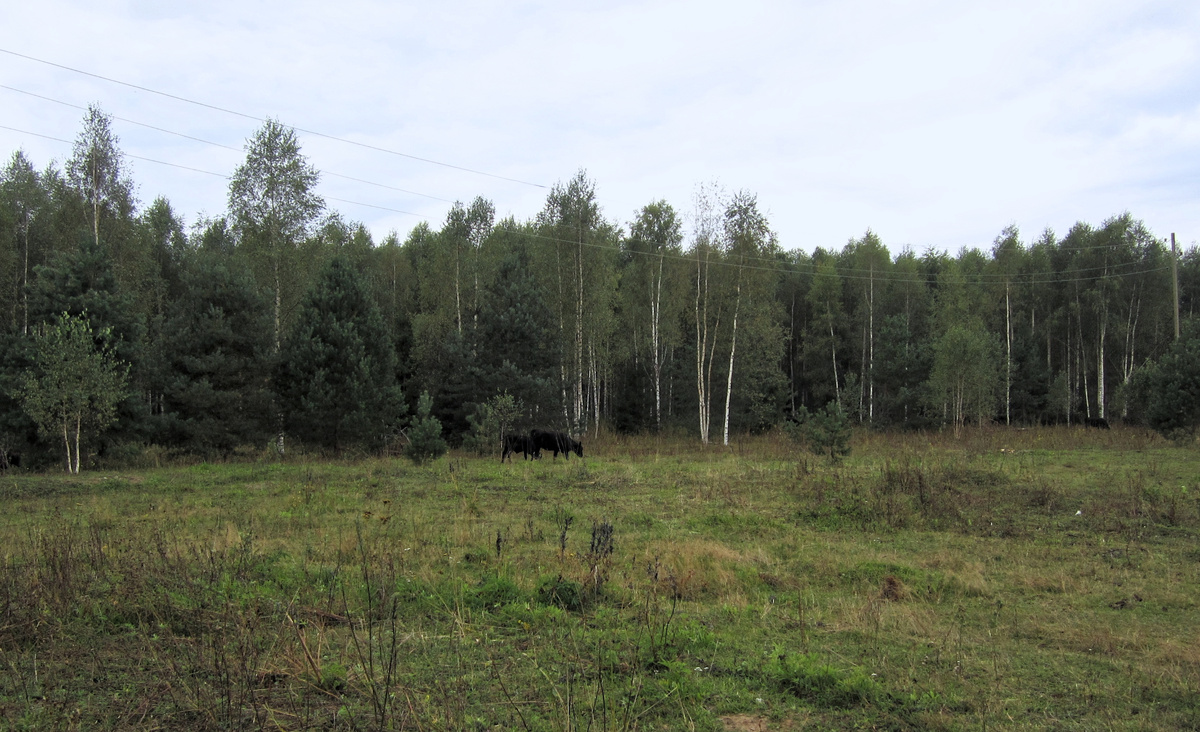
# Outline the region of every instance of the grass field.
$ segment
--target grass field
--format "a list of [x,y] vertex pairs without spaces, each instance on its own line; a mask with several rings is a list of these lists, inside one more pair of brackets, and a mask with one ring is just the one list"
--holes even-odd
[[1046,429],[940,435],[860,434],[848,459],[834,466],[772,435],[705,450],[685,440],[602,438],[585,441],[586,459],[512,463],[457,454],[421,468],[399,460],[328,461],[312,458],[1,477],[0,728],[21,729],[761,730],[766,729],[1179,729],[1200,727],[1200,460],[1194,448],[1176,448],[1143,431]]

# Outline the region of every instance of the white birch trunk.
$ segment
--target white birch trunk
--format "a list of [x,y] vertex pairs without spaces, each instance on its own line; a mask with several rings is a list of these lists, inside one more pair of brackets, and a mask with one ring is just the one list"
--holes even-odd
[[22,280],[23,319],[22,330],[23,335],[28,335],[28,293],[29,289],[28,284],[29,258],[29,230],[30,222],[27,218],[25,225],[24,232],[24,262]]
[[62,435],[64,439],[66,458],[66,466],[69,473],[73,472],[72,467],[72,452],[71,443],[69,437],[69,423],[67,419],[64,419],[62,426]]
[[651,342],[653,351],[652,364],[655,399],[654,411],[657,431],[661,431],[662,427],[661,396],[661,379],[662,359],[660,339],[660,316],[663,269],[663,257],[660,253],[660,264],[656,282],[652,283],[651,302]]
[[1097,362],[1097,417],[1100,419],[1106,419],[1105,396],[1105,351],[1107,324],[1107,311],[1101,321],[1098,343]]
[[[275,248],[273,265],[274,285],[274,352],[277,358],[281,351],[281,313],[282,309],[281,294],[281,280],[280,265],[281,253],[278,248],[282,245],[277,243]],[[277,408],[276,420],[278,428],[276,438],[276,449],[278,454],[283,455],[285,451],[285,438],[282,412]]]
[[583,249],[582,232],[580,232],[579,245],[577,255],[577,297],[575,339],[576,380],[575,389],[575,409],[576,423],[586,425],[586,409],[584,401],[583,386],[584,377],[583,368],[583,353],[584,349],[583,326],[584,286],[583,271]]
[[95,243],[99,247],[98,220],[99,198],[100,194],[99,189],[99,177],[94,153],[93,152],[92,166],[93,170],[92,181],[93,188],[92,193],[93,221]]
[[1010,292],[1011,284],[1006,281],[1006,354],[1005,385],[1005,425],[1011,425],[1011,397],[1012,375],[1012,334]]
[[1082,317],[1077,319],[1078,334],[1077,343],[1077,366],[1076,368],[1077,378],[1082,385],[1083,390],[1084,408],[1084,418],[1091,418],[1091,406],[1089,385],[1086,378],[1084,345],[1084,341],[1082,327]]
[[729,441],[730,406],[737,337],[737,329],[740,307],[741,285],[739,272],[739,278],[732,325],[732,330],[729,365],[727,377],[727,389],[724,414],[723,439],[723,444],[727,446]]
[[708,334],[707,313],[708,298],[707,287],[707,279],[703,277],[703,267],[699,252],[697,252],[697,282],[695,307],[697,346],[697,380],[699,425],[702,444],[707,445],[709,433],[708,402],[705,385],[705,355],[707,348],[707,338]]
[[873,423],[874,391],[874,299],[873,261],[870,272],[869,303],[869,345],[868,380],[868,421]]
[[81,429],[82,415],[76,415],[74,441],[74,468],[72,472],[78,475],[80,471],[81,457],[80,445],[81,439]]
[[836,343],[831,309],[831,305],[827,304],[827,317],[831,339],[831,355],[835,388],[835,400],[840,410],[842,405],[840,394],[840,387],[838,375],[836,353]]

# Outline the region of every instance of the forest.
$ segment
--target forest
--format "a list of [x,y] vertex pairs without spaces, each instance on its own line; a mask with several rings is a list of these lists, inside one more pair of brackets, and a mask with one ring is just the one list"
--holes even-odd
[[574,433],[665,431],[719,444],[827,409],[864,428],[959,430],[965,426],[1130,421],[1148,423],[1166,434],[1190,435],[1196,423],[1195,327],[1191,324],[1200,294],[1200,257],[1194,247],[1173,256],[1172,242],[1127,213],[1026,239],[1014,226],[1002,229],[989,250],[894,252],[870,229],[839,247],[799,251],[778,240],[753,192],[700,184],[692,202],[651,201],[620,222],[601,208],[597,184],[583,170],[553,188],[533,220],[499,219],[483,197],[453,205],[439,228],[424,222],[380,240],[326,204],[316,191],[320,176],[302,152],[294,130],[271,119],[247,141],[245,161],[231,174],[225,214],[186,222],[163,194],[142,203],[108,115],[93,105],[66,161],[36,164],[18,149],[0,173],[0,455],[34,468],[64,461],[73,472],[98,457],[118,460],[154,445],[171,453],[209,457],[295,445],[331,453],[388,451],[416,421],[435,417],[449,443],[499,451],[479,441],[500,400],[514,411],[512,424]]

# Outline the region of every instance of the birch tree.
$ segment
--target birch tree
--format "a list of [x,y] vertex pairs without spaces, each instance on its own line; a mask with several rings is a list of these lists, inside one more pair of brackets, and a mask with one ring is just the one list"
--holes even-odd
[[21,334],[27,334],[29,329],[29,315],[28,292],[30,269],[30,236],[34,221],[50,200],[39,175],[21,150],[13,154],[8,166],[0,174],[0,197],[13,216],[16,238],[20,247],[13,270],[12,321],[15,328],[19,326]]
[[23,406],[45,437],[62,439],[68,473],[80,473],[83,438],[101,432],[116,420],[117,405],[125,397],[129,367],[117,360],[107,342],[111,334],[106,329],[94,334],[86,315],[74,316],[63,313],[52,323],[38,328],[34,336],[33,365],[22,381],[20,395]]
[[[273,295],[273,352],[277,357],[281,350],[285,325],[285,296],[290,307],[305,288],[292,269],[295,252],[324,208],[324,201],[314,190],[320,176],[302,154],[294,130],[270,118],[246,143],[246,161],[235,170],[229,189],[229,214],[242,247],[249,252],[259,282],[267,284]],[[278,452],[285,450],[281,414],[277,445]]]
[[[127,217],[133,214],[133,184],[126,169],[124,156],[119,147],[119,139],[112,130],[111,117],[94,104],[88,107],[84,120],[84,126],[74,143],[72,154],[66,165],[67,181],[86,201],[90,210],[94,241],[100,245],[101,216]],[[121,262],[120,251],[113,251],[114,261]]]
[[994,410],[998,378],[996,341],[977,321],[963,324],[954,324],[939,338],[934,347],[934,365],[930,380],[930,391],[934,405],[945,405],[956,435],[967,420],[974,419],[981,426],[985,419],[990,419]]
[[603,219],[596,195],[595,183],[581,170],[566,184],[554,185],[537,220],[544,253],[542,269],[549,273],[552,283],[548,290],[557,316],[562,358],[559,371],[564,421],[574,430],[586,430],[590,416],[597,425],[601,418],[604,383],[610,372],[609,357],[613,324],[612,299],[616,286],[617,233],[615,227]]
[[[826,373],[823,368],[816,368],[817,379],[824,383],[825,389],[814,388],[814,392],[830,393],[839,408],[843,407],[839,371],[838,345],[840,337],[837,331],[843,320],[842,291],[842,281],[836,269],[834,257],[819,250],[813,254],[816,267],[812,286],[807,296],[813,315],[806,344],[806,348],[811,355],[811,362],[830,364],[830,370]],[[824,394],[816,393],[817,399]]]
[[726,267],[733,270],[732,313],[723,426],[723,444],[729,445],[731,404],[734,388],[738,351],[739,323],[752,337],[749,342],[750,350],[768,354],[769,369],[778,370],[778,353],[773,353],[782,342],[776,319],[771,311],[774,301],[776,278],[772,257],[778,248],[775,236],[770,229],[766,218],[758,209],[756,197],[746,191],[738,191],[725,208],[722,225]]
[[632,320],[634,353],[647,352],[654,396],[653,418],[656,429],[662,430],[662,403],[663,369],[668,351],[679,344],[681,333],[679,327],[683,289],[678,265],[682,254],[682,222],[671,205],[662,200],[643,206],[630,226],[630,234],[624,243],[631,259],[621,284]]
[[1015,226],[1009,226],[1004,229],[993,245],[992,253],[997,287],[1003,292],[1004,320],[1004,331],[1003,340],[1005,352],[1004,365],[1004,406],[1005,424],[1009,426],[1012,422],[1012,397],[1014,366],[1013,361],[1014,335],[1013,309],[1014,305],[1014,284],[1019,271],[1024,252],[1024,248],[1020,240],[1019,232]]
[[702,444],[709,445],[712,409],[712,384],[713,362],[722,315],[722,305],[719,285],[714,283],[714,267],[719,268],[722,262],[720,243],[720,206],[722,193],[715,185],[702,185],[697,189],[694,200],[693,239],[688,258],[694,262],[694,315],[699,432]]
[[246,143],[246,160],[235,171],[230,184],[228,200],[230,218],[243,246],[252,251],[260,282],[268,285],[273,294],[274,334],[275,352],[279,351],[285,327],[285,294],[292,298],[298,297],[302,283],[296,283],[288,269],[290,258],[324,209],[324,201],[314,190],[320,177],[302,153],[294,130],[270,118]]
[[876,378],[875,358],[877,323],[877,302],[881,299],[889,270],[890,256],[879,237],[869,229],[860,239],[850,241],[844,252],[844,258],[851,269],[847,280],[858,304],[861,349],[859,378],[858,413],[860,420],[874,421],[876,406],[875,386]]

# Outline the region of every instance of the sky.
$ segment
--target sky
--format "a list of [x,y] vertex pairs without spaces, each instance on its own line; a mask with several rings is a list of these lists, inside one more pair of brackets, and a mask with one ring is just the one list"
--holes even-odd
[[665,199],[690,223],[698,185],[753,193],[785,250],[837,249],[871,229],[894,252],[988,248],[1006,226],[1016,225],[1025,241],[1129,212],[1162,239],[1175,232],[1184,247],[1200,239],[1200,7],[1194,0],[891,2],[861,0],[565,2],[278,2],[267,0],[181,3],[41,0],[0,5],[0,127],[0,156],[23,150],[37,168],[66,161],[89,103],[110,115],[143,207],[163,195],[188,224],[225,213],[229,176],[245,158],[244,145],[268,116],[296,128],[303,152],[322,176],[318,191],[346,220],[364,223],[378,242],[394,230],[402,240],[419,221],[440,229],[451,203],[483,196],[494,203],[498,216],[530,220],[542,209],[551,187],[586,171],[606,219],[626,228],[642,205]]

